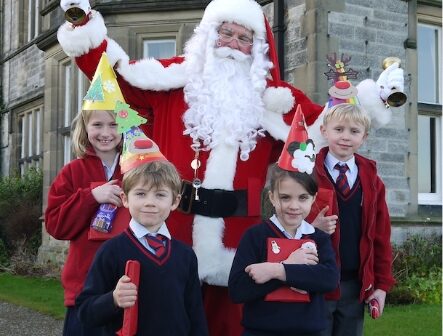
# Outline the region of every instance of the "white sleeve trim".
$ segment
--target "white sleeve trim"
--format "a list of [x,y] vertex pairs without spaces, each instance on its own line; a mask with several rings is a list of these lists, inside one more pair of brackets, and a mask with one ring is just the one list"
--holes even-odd
[[57,34],[57,38],[65,53],[71,57],[77,57],[86,54],[90,50],[98,47],[106,37],[107,31],[103,18],[99,12],[93,10],[91,13],[91,18],[85,25],[74,27],[70,22],[66,22],[59,27]]
[[175,89],[184,87],[187,81],[187,78],[185,68],[185,62],[178,64],[178,63],[165,67],[157,60],[153,59],[143,59],[134,63],[130,64],[126,61],[121,62],[119,67],[117,69],[118,73],[129,83],[134,86],[141,89],[158,91]]

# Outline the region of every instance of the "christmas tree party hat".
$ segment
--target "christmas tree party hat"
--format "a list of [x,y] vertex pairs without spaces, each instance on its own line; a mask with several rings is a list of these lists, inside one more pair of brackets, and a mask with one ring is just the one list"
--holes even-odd
[[301,107],[298,104],[287,139],[279,159],[278,162],[278,166],[283,169],[290,171],[312,173],[315,163],[315,146],[311,138],[309,140],[304,117]]
[[117,131],[119,133],[125,133],[130,131],[132,127],[137,127],[147,122],[148,120],[138,115],[137,111],[130,108],[129,104],[117,101],[114,111],[116,115],[116,122],[118,126]]
[[84,100],[82,110],[114,110],[117,102],[125,102],[121,91],[116,79],[116,75],[108,60],[105,51],[102,55],[88,90],[83,100]]

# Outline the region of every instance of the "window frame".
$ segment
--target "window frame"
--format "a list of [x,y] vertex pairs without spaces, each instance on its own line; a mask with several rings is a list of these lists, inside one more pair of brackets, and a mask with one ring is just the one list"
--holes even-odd
[[18,136],[17,141],[17,167],[22,175],[31,167],[36,167],[42,170],[43,156],[43,131],[42,127],[43,121],[43,109],[44,111],[43,103],[40,103],[33,106],[29,106],[16,112]]
[[182,50],[182,46],[180,37],[181,35],[180,30],[183,24],[179,23],[169,24],[163,24],[153,25],[141,27],[133,27],[129,29],[129,39],[131,42],[129,45],[129,54],[134,55],[137,60],[143,58],[144,50],[144,41],[153,40],[175,40],[175,55],[179,55]]
[[40,4],[41,6],[40,0],[26,0],[26,14],[27,12],[26,21],[26,42],[29,42],[33,40],[40,34],[41,29]]
[[[435,141],[431,141],[431,146],[436,146],[432,149],[431,158],[434,162],[431,161],[431,172],[432,170],[431,179],[435,178],[433,185],[436,191],[426,193],[418,192],[418,205],[442,205],[442,132],[443,128],[442,105],[442,92],[443,78],[442,74],[443,66],[441,58],[442,58],[442,36],[441,17],[439,21],[424,15],[418,15],[419,20],[417,24],[417,39],[419,38],[418,33],[418,26],[427,26],[437,28],[438,32],[438,36],[436,40],[439,44],[437,48],[437,72],[439,75],[437,78],[438,84],[437,82],[438,101],[434,103],[425,102],[421,102],[417,92],[417,98],[418,102],[417,107],[417,119],[420,115],[436,119],[434,119],[436,123],[428,129],[431,135],[432,133]],[[417,136],[420,137],[420,136],[417,129]],[[419,44],[417,42],[417,48],[419,48]],[[417,179],[420,177],[417,173]],[[420,169],[418,165],[416,169]],[[419,179],[416,183],[420,183]],[[417,72],[417,79],[419,75]],[[420,148],[417,149],[419,152]]]
[[158,44],[162,43],[173,42],[174,44],[174,54],[169,56],[163,57],[161,58],[169,58],[177,55],[177,42],[176,38],[146,38],[142,40],[143,48],[143,52],[142,57],[145,58],[150,58],[155,56],[147,55],[148,47],[149,43]]
[[87,82],[89,82],[84,74],[80,71],[78,67],[73,64],[70,59],[65,59],[60,64],[60,83],[62,83],[62,89],[60,92],[60,104],[59,104],[63,111],[63,118],[60,118],[59,123],[57,128],[57,132],[60,136],[59,144],[62,154],[62,166],[74,159],[74,153],[72,152],[71,141],[71,128],[72,122],[76,116],[81,110],[84,96],[86,93]]

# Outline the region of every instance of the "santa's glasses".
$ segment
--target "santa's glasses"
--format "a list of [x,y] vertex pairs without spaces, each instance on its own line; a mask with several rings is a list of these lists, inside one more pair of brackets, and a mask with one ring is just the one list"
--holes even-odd
[[218,31],[219,39],[219,40],[225,42],[225,43],[229,43],[234,40],[236,40],[237,41],[239,45],[246,47],[247,46],[252,46],[253,44],[253,39],[246,35],[239,35],[236,37],[234,32],[228,29],[222,28]]

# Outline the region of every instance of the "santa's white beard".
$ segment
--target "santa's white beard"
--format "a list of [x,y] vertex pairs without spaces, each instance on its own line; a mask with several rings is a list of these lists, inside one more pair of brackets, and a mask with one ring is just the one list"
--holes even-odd
[[185,98],[189,108],[185,113],[183,117],[186,129],[184,134],[189,134],[192,138],[196,148],[201,147],[207,149],[215,148],[222,141],[230,145],[239,146],[241,152],[240,159],[247,160],[250,152],[255,148],[259,125],[259,121],[263,113],[263,105],[260,93],[255,90],[250,77],[251,57],[229,48],[218,48],[216,55],[207,60],[202,74],[197,74],[191,78],[185,88]]

